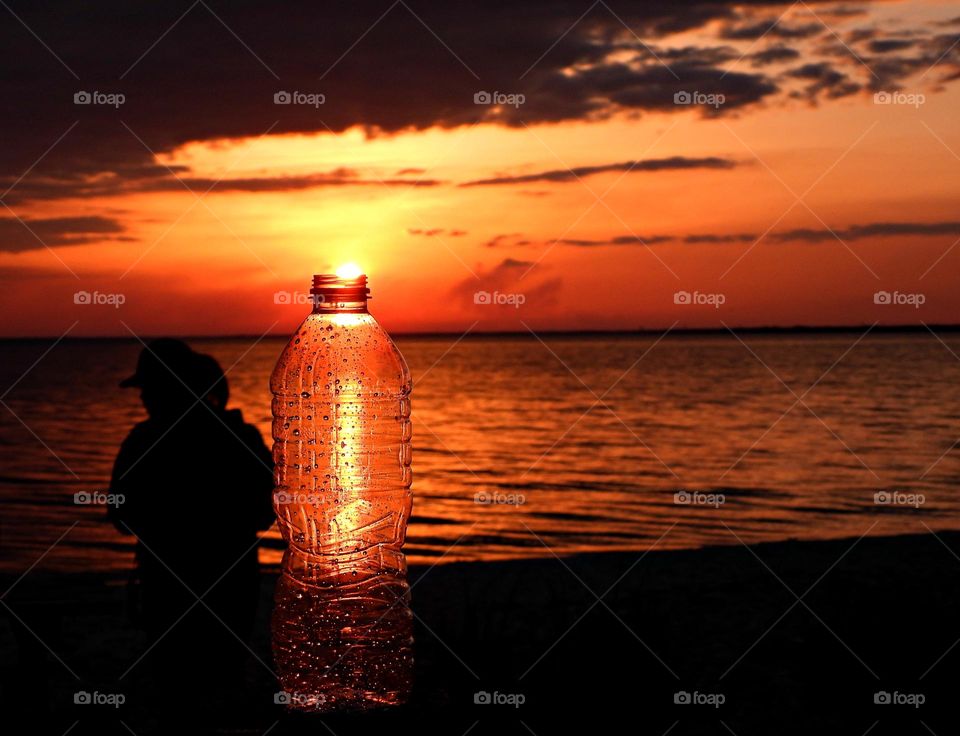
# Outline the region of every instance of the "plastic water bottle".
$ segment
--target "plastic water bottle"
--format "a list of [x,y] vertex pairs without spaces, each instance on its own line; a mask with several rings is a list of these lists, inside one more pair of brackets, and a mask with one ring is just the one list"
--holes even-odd
[[366,276],[339,272],[344,275],[318,275],[313,278],[313,310],[287,344],[272,375],[274,456],[276,477],[274,507],[286,546],[271,625],[273,653],[282,689],[276,700],[298,710],[360,709],[401,703],[408,697],[412,682],[412,616],[402,547],[412,506],[410,374],[406,363],[391,339],[367,310]]

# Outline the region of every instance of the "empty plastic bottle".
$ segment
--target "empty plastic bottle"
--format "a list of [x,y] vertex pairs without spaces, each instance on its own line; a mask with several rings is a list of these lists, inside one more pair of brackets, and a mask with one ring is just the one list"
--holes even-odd
[[403,545],[412,502],[410,394],[412,386],[407,364],[387,334],[368,312],[366,276],[317,275],[313,280],[313,310],[290,340],[272,373],[274,455],[276,471],[274,502],[280,529],[287,545],[276,592],[272,626],[273,653],[282,688],[277,700],[296,710],[358,709],[401,703],[408,697],[412,682],[412,624]]

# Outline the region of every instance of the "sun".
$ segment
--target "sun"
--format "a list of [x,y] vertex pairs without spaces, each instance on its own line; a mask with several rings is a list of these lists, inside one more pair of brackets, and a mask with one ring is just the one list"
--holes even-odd
[[351,262],[343,265],[336,269],[336,276],[342,279],[355,279],[364,274],[363,271],[357,264]]

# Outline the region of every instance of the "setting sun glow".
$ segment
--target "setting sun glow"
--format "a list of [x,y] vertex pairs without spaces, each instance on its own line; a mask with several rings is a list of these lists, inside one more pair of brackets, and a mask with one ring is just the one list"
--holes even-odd
[[[38,82],[11,83],[10,101],[29,90],[44,125],[22,125],[2,149],[4,207],[0,207],[0,333],[6,336],[76,336],[289,334],[302,316],[301,292],[310,274],[334,274],[349,282],[374,269],[377,317],[390,333],[432,333],[688,329],[759,327],[955,324],[960,304],[954,276],[960,260],[958,239],[960,59],[955,3],[914,0],[817,10],[804,4],[742,4],[688,17],[684,4],[634,3],[615,18],[602,3],[583,15],[566,5],[495,34],[474,33],[454,11],[439,13],[431,24],[449,50],[415,19],[411,28],[425,44],[399,52],[358,38],[371,19],[337,4],[347,21],[327,27],[331,72],[319,85],[316,49],[304,48],[299,75],[283,81],[315,84],[331,103],[321,110],[293,102],[276,107],[272,79],[224,78],[236,106],[227,114],[203,95],[171,94],[184,80],[172,45],[158,44],[127,78],[122,121],[100,124],[98,104],[62,106]],[[217,70],[232,68],[240,48],[211,49]],[[50,54],[26,34],[38,80]],[[513,80],[509,89],[482,91],[476,80]],[[288,38],[261,59],[292,57]],[[924,295],[922,303],[880,300],[885,294]],[[368,69],[381,67],[391,83],[370,84]]]
[[363,270],[356,264],[351,262],[338,267],[335,273],[339,278],[346,279],[353,279],[357,278],[363,274]]

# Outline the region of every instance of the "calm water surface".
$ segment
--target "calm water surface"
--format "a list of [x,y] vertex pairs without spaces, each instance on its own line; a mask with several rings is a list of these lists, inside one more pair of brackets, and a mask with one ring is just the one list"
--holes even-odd
[[[678,548],[768,540],[921,532],[960,526],[960,446],[960,358],[960,336],[921,334],[849,334],[770,335],[716,336],[583,336],[467,337],[398,338],[414,378],[414,515],[405,549],[413,562],[506,558],[620,549]],[[141,345],[135,341],[79,340],[61,342],[40,359],[53,341],[0,341],[0,386],[9,409],[0,406],[1,570],[20,573],[46,554],[37,566],[45,570],[104,570],[130,567],[132,544],[105,522],[102,508],[73,504],[77,491],[105,491],[118,444],[143,414],[136,392],[115,388],[132,370]],[[270,440],[269,377],[284,340],[231,338],[190,341],[230,368],[231,403]],[[281,544],[274,528],[260,554],[265,562],[277,562]],[[877,493],[884,493],[904,504],[876,503]],[[171,488],[171,502],[189,504]],[[707,503],[676,503],[690,497]]]

